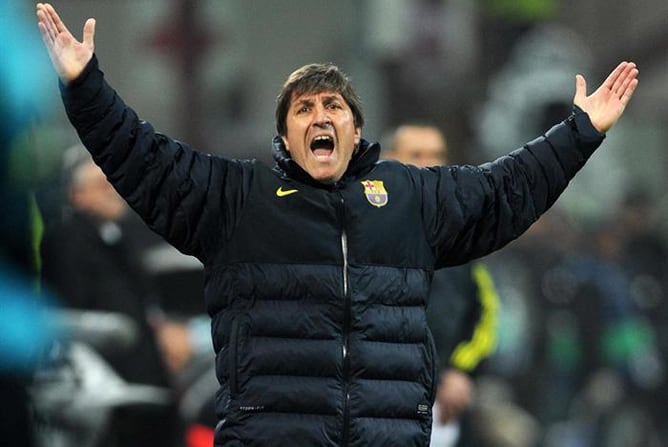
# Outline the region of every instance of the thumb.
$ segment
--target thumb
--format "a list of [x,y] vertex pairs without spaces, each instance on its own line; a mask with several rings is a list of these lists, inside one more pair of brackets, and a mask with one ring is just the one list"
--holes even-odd
[[575,94],[573,102],[577,105],[580,106],[586,97],[587,92],[586,79],[581,75],[577,73],[576,78]]
[[94,52],[94,39],[96,20],[93,18],[89,18],[85,23],[83,31],[83,44],[91,50],[91,52]]

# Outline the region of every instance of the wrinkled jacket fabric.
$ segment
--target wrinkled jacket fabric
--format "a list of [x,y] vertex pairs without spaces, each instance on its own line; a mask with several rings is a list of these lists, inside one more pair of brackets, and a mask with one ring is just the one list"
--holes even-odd
[[220,388],[216,401],[218,420],[216,446],[427,446],[435,388],[435,352],[424,314],[433,269],[458,264],[494,251],[523,233],[554,201],[602,139],[584,113],[577,113],[539,138],[507,156],[480,167],[445,167],[421,169],[391,161],[378,162],[379,146],[363,140],[342,180],[327,186],[314,181],[290,159],[279,138],[274,140],[273,150],[276,166],[272,169],[258,161],[241,161],[195,152],[188,145],[156,133],[148,123],[139,119],[106,84],[94,58],[81,76],[62,90],[66,111],[81,138],[114,185],[150,227],[183,252],[198,257],[205,266],[205,301],[212,320],[212,335]]

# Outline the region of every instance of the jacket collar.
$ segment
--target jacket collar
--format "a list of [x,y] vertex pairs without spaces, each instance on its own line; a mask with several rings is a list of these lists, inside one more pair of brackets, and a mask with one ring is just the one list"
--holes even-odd
[[[324,184],[314,179],[295,162],[290,156],[284,145],[283,141],[280,136],[275,136],[272,141],[272,155],[276,163],[274,170],[280,173],[282,177],[289,178],[318,187],[331,187],[332,185]],[[379,159],[381,149],[379,143],[371,143],[361,138],[358,149],[354,152],[351,160],[341,180],[332,186],[336,187],[344,184],[352,178],[358,177],[371,170],[375,164]]]

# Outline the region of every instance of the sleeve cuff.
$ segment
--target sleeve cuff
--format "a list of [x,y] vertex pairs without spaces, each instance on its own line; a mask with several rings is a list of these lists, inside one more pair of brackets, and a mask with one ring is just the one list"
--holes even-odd
[[573,105],[573,112],[570,118],[580,136],[582,141],[586,142],[599,143],[604,139],[606,135],[598,131],[592,124],[588,114],[576,105]]

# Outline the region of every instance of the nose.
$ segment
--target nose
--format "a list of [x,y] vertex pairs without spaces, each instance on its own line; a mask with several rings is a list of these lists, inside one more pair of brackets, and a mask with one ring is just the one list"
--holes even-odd
[[315,108],[314,125],[316,126],[325,128],[331,126],[332,122],[329,116],[325,107],[320,105]]

